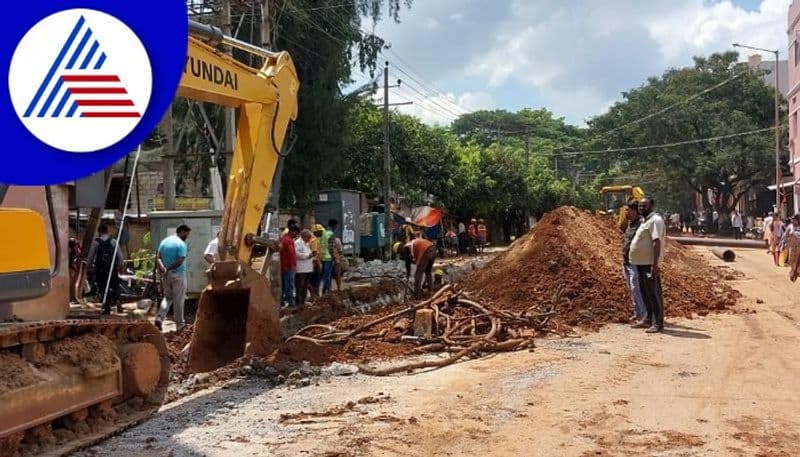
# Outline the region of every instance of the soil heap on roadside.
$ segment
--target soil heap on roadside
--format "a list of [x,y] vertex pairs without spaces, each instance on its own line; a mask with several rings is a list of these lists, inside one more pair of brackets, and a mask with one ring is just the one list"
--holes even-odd
[[[514,242],[509,249],[462,282],[462,287],[493,308],[517,312],[529,310],[549,310],[556,290],[561,286],[563,299],[557,305],[552,323],[595,329],[609,322],[627,323],[632,314],[631,296],[624,282],[621,263],[622,235],[611,219],[571,207],[560,207],[544,216],[529,233]],[[666,317],[704,315],[711,311],[725,309],[735,304],[740,294],[722,281],[715,271],[702,259],[676,242],[668,241],[662,271],[662,281]]]

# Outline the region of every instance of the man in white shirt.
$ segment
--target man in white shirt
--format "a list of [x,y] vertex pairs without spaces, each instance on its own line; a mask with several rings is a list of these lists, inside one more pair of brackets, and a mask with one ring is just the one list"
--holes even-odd
[[664,313],[663,298],[660,277],[660,268],[663,262],[666,238],[666,227],[662,218],[657,214],[653,212],[654,202],[653,198],[645,198],[639,201],[639,213],[643,220],[632,239],[629,254],[630,263],[636,266],[642,296],[647,312],[646,318],[632,327],[637,328],[647,328],[646,333],[657,333],[663,331],[664,321]]
[[730,215],[731,219],[731,225],[733,230],[734,236],[736,240],[742,239],[742,235],[743,223],[742,217],[735,208]]
[[770,240],[772,236],[772,222],[774,218],[774,212],[769,212],[767,217],[763,221],[763,239],[767,248],[767,254],[771,254],[771,250],[769,248]]
[[312,238],[311,230],[305,229],[301,231],[300,235],[295,241],[295,251],[297,258],[297,264],[295,276],[295,305],[301,308],[305,304],[309,287],[309,280],[314,269],[313,262],[313,254],[309,244]]
[[216,237],[210,241],[205,249],[204,254],[204,258],[206,262],[210,265],[220,260],[218,250],[218,242],[219,232],[217,232]]

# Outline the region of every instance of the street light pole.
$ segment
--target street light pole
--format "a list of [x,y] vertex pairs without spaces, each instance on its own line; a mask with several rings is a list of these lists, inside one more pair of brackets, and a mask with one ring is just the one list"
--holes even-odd
[[775,163],[776,182],[775,207],[776,217],[782,218],[783,212],[783,206],[781,202],[781,186],[780,153],[780,136],[779,89],[779,50],[773,50],[750,46],[734,43],[733,46],[736,47],[772,53],[775,55],[774,80],[775,84],[774,91],[774,106],[775,130],[774,134],[775,138],[775,149],[774,153]]

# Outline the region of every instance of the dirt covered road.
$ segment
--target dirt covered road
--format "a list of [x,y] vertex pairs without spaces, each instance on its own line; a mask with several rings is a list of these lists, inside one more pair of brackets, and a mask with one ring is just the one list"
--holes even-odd
[[[410,376],[380,378],[361,376],[324,378],[304,388],[272,387],[257,379],[241,380],[225,388],[204,390],[165,407],[155,418],[78,455],[239,456],[251,455],[390,456],[396,455],[587,456],[652,455],[675,456],[800,456],[800,301],[797,297],[800,284],[789,283],[786,268],[773,267],[763,250],[737,250],[738,261],[730,265],[745,275],[730,282],[744,295],[737,312],[668,321],[665,334],[651,335],[620,325],[610,325],[580,338],[538,340],[536,350],[502,354]],[[706,248],[694,248],[715,265],[722,265]]]

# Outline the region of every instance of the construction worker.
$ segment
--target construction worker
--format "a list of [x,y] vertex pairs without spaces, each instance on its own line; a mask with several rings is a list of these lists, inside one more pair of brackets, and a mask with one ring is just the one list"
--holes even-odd
[[414,227],[411,217],[406,217],[403,226],[402,224],[403,237],[403,241],[408,242],[414,239],[418,234]]
[[173,307],[176,329],[181,330],[185,325],[183,308],[187,289],[187,269],[185,261],[188,253],[188,247],[185,240],[190,236],[191,228],[183,224],[176,228],[176,233],[162,240],[157,251],[157,265],[162,278],[164,294],[155,321],[156,326],[160,331],[171,305]]
[[477,240],[478,248],[481,254],[482,254],[485,245],[487,241],[487,236],[488,234],[486,226],[482,218],[478,220],[477,231]]
[[334,219],[330,219],[328,222],[328,228],[325,230],[320,238],[320,257],[322,264],[322,293],[324,294],[330,292],[333,272],[333,244],[334,232],[338,224],[338,220]]
[[325,231],[325,227],[320,224],[315,224],[313,227],[313,235],[309,243],[312,253],[312,258],[313,270],[309,279],[309,284],[311,292],[311,296],[315,297],[319,296],[319,287],[321,282],[322,274],[320,239]]
[[475,218],[472,218],[467,228],[467,251],[469,252],[476,253],[475,249],[477,237],[477,222]]
[[[424,274],[430,291],[433,291],[433,279],[432,270],[435,259],[437,255],[437,248],[435,244],[430,241],[423,238],[416,238],[402,246],[401,257],[404,259],[406,268],[406,281],[410,276],[410,271],[412,261],[416,265],[414,287],[414,292],[416,297],[420,297],[422,290],[422,279]],[[395,243],[395,252],[399,247],[399,243]]]
[[111,314],[111,305],[114,304],[118,313],[124,312],[120,302],[120,293],[119,274],[123,269],[124,263],[121,252],[117,248],[115,253],[116,240],[111,237],[109,225],[102,222],[97,229],[98,236],[91,244],[87,260],[91,275],[94,279],[95,286],[103,305],[102,314],[107,315]]

